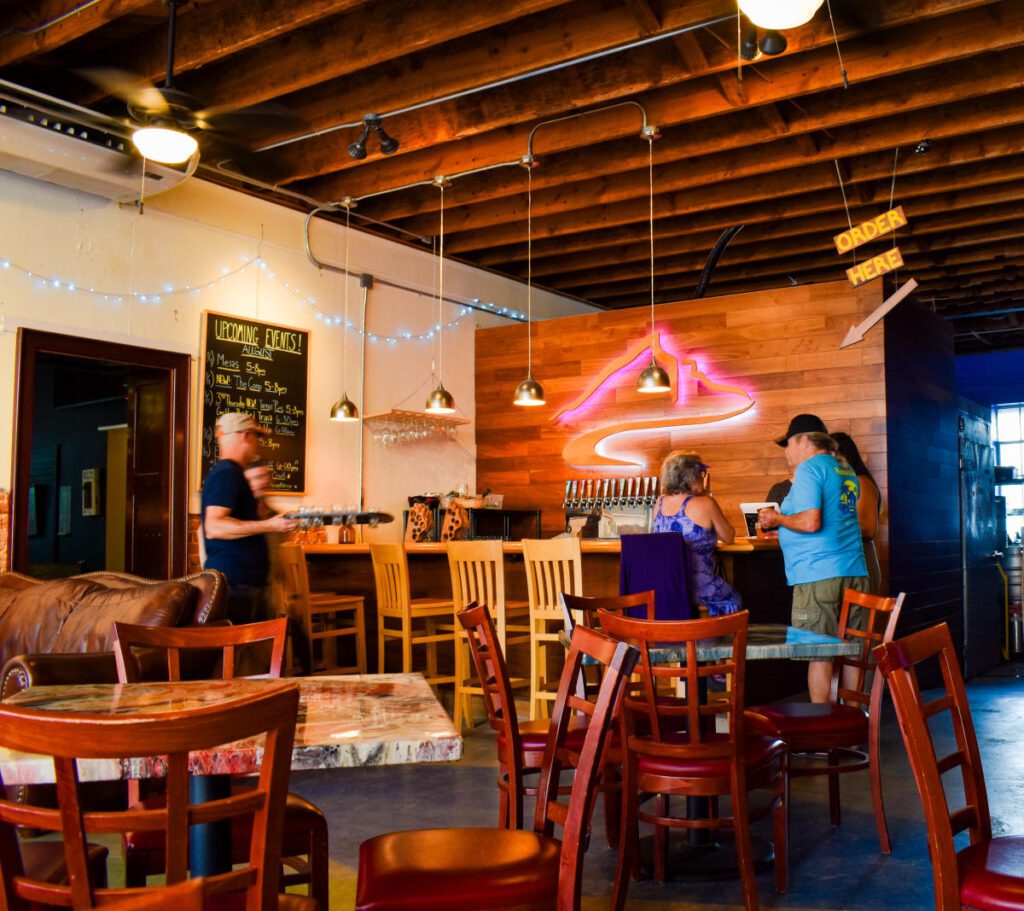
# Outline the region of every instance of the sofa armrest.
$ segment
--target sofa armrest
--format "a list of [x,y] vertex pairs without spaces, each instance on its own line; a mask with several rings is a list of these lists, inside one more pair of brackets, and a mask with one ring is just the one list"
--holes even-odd
[[9,659],[0,675],[0,698],[6,698],[30,686],[53,685],[70,685],[118,682],[116,663],[113,652],[96,653],[73,653],[27,654]]

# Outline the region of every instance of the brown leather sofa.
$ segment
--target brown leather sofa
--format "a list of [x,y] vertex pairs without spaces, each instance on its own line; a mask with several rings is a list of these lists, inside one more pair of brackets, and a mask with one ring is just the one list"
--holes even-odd
[[227,588],[224,576],[214,569],[167,581],[159,581],[122,573],[96,572],[45,582],[12,571],[0,574],[0,699],[32,685],[117,682],[117,676],[113,653],[113,624],[115,620],[145,625],[186,626],[220,621],[225,617]]

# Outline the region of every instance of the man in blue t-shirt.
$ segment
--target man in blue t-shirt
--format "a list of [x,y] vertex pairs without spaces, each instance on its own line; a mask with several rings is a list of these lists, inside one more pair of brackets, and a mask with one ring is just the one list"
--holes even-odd
[[[786,449],[787,462],[794,471],[792,488],[781,504],[780,512],[770,508],[758,512],[762,529],[778,528],[788,581],[793,587],[792,626],[832,636],[837,636],[839,615],[845,588],[868,592],[868,580],[857,510],[859,486],[855,472],[844,462],[833,456],[834,445],[823,422],[816,415],[802,414],[793,418],[785,435],[775,442]],[[812,702],[829,702],[833,662],[829,660],[810,660],[808,668],[808,688]],[[860,608],[853,607],[849,624],[857,628],[861,622]]]
[[248,623],[266,619],[265,592],[269,563],[265,534],[271,532],[287,532],[296,528],[296,522],[273,514],[255,497],[245,472],[258,456],[259,437],[266,432],[250,415],[234,412],[219,416],[216,428],[220,459],[209,472],[202,489],[202,522],[206,551],[205,567],[221,570],[228,580],[227,616],[234,623]]

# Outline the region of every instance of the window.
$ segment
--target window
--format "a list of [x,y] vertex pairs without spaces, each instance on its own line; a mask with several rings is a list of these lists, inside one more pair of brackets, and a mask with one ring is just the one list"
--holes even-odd
[[[996,464],[1002,466],[1016,466],[1018,479],[1024,478],[1024,404],[1008,404],[993,406],[993,421]],[[1007,519],[1007,534],[1011,540],[1020,540],[1024,535],[1024,484],[1019,481],[1014,484],[997,485],[997,493],[1006,497]]]

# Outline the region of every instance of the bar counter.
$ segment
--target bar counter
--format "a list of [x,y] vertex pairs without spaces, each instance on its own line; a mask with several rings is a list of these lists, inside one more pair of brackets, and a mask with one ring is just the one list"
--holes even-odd
[[[352,543],[350,544],[310,544],[302,546],[306,555],[369,555],[369,543]],[[748,553],[766,551],[779,551],[778,540],[769,540],[739,538],[732,544],[718,544],[718,553]],[[604,554],[620,552],[620,539],[584,539],[580,541],[582,554]],[[446,554],[446,544],[438,542],[406,544],[407,554]],[[502,544],[503,554],[522,554],[522,541],[504,541]]]

